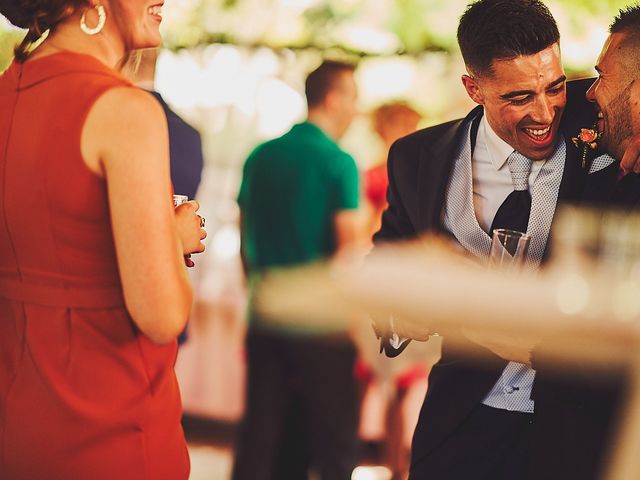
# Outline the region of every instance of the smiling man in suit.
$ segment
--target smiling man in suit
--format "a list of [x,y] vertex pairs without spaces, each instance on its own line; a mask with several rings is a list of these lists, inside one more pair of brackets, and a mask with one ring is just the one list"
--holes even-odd
[[[546,258],[549,235],[556,207],[563,202],[578,203],[584,196],[584,190],[591,173],[615,179],[618,173],[612,157],[600,156],[587,170],[582,168],[579,150],[572,145],[571,136],[595,121],[595,109],[584,98],[592,80],[567,82],[561,63],[558,28],[548,9],[538,0],[480,0],[468,6],[460,21],[457,37],[468,72],[461,79],[468,95],[479,105],[465,118],[422,130],[397,141],[389,152],[389,206],[384,214],[381,228],[374,238],[377,243],[411,238],[424,233],[445,233],[472,255],[486,258],[491,243],[490,233],[495,227],[526,231],[532,238],[527,263],[534,268]],[[496,348],[491,350],[470,342],[469,349],[476,349],[475,357],[459,356],[449,350],[444,340],[442,360],[431,371],[429,389],[413,439],[411,480],[594,479],[602,463],[602,443],[610,431],[612,398],[605,401],[585,395],[533,369],[529,353]],[[424,340],[428,335],[423,326],[396,320],[376,326],[388,356],[400,353],[411,338]],[[587,418],[587,428],[578,427]]]
[[[637,107],[640,102],[640,4],[622,10],[610,26],[610,34],[605,43],[595,68],[599,76],[587,93],[587,99],[597,104],[598,118],[597,126],[601,136],[601,146],[617,158],[622,158],[634,134],[640,131],[640,111]],[[636,173],[640,173],[640,166],[636,166]]]

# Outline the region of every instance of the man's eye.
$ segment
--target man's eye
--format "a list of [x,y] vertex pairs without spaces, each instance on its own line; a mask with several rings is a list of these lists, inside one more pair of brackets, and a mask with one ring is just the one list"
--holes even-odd
[[564,89],[564,85],[548,90],[548,94],[552,95],[556,95],[561,93]]
[[524,96],[526,97],[518,97],[512,98],[509,100],[510,104],[515,105],[523,105],[530,101],[530,97],[528,96]]

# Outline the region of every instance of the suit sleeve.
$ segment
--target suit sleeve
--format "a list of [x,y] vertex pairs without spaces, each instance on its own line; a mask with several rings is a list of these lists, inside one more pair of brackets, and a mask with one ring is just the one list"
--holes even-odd
[[388,208],[383,212],[381,226],[378,232],[373,236],[374,244],[379,244],[385,242],[397,241],[414,237],[416,233],[410,221],[406,210],[401,198],[398,180],[397,170],[402,167],[403,160],[409,160],[402,158],[400,143],[396,142],[392,146],[389,153],[387,165],[389,184],[387,190],[387,196]]
[[[403,160],[398,141],[392,145],[390,150],[387,163],[389,182],[387,193],[388,208],[383,213],[381,227],[373,238],[375,244],[397,241],[410,238],[416,235],[400,195],[400,191],[397,182],[398,177],[396,168],[402,167]],[[373,328],[380,341],[380,352],[384,352],[388,357],[394,357],[400,354],[410,342],[409,338],[398,345],[396,335],[396,342],[391,343],[395,333],[391,328],[392,316],[391,314],[378,317],[372,316]]]

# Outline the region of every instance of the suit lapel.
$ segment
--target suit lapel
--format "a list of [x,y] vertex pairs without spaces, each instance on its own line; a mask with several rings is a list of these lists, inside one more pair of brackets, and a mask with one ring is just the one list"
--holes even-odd
[[579,149],[573,144],[569,135],[565,135],[564,139],[566,146],[566,156],[562,180],[558,195],[558,200],[565,202],[577,202],[581,197],[587,176],[587,172],[581,167],[581,162]]
[[567,83],[567,103],[560,127],[566,144],[566,157],[562,181],[558,196],[559,202],[576,202],[581,199],[587,177],[587,173],[581,166],[580,150],[572,143],[571,137],[577,135],[581,127],[585,127],[595,122],[595,114],[594,105],[586,100],[585,92],[593,82],[593,78],[575,81]]
[[420,159],[418,175],[418,216],[419,220],[418,233],[427,230],[442,230],[441,219],[442,210],[445,200],[446,190],[454,163],[454,156],[459,147],[462,133],[466,124],[477,116],[482,114],[483,108],[479,106],[472,110],[464,119],[446,124],[446,129],[438,134],[434,134],[432,143],[424,144],[420,152]]

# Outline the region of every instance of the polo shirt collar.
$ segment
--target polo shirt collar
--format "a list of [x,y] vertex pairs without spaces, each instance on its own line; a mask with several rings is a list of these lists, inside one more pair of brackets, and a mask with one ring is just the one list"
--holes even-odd
[[329,142],[336,145],[338,143],[325,133],[319,126],[312,122],[308,120],[305,121],[297,124],[292,127],[292,130],[302,130],[312,134],[320,135]]

